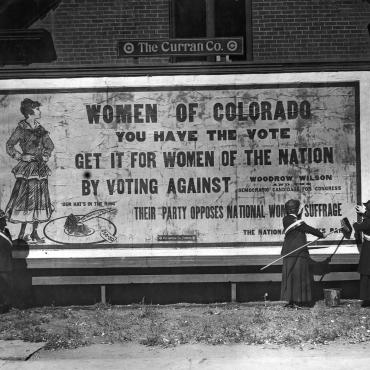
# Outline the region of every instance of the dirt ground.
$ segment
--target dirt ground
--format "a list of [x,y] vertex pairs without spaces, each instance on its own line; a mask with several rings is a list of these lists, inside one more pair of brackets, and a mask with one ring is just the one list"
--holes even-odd
[[144,346],[134,343],[103,345],[99,344],[70,350],[48,351],[41,351],[36,354],[28,361],[29,365],[28,369],[60,369],[64,366],[68,366],[68,369],[127,369],[142,370],[146,369],[157,370],[171,370],[194,369],[212,370],[265,369],[271,368],[275,370],[326,369],[354,369],[358,370],[369,369],[370,357],[370,343],[349,344],[337,342],[326,345],[308,345],[297,348],[292,348],[276,345],[253,345],[237,344],[223,345],[187,344],[169,348]]

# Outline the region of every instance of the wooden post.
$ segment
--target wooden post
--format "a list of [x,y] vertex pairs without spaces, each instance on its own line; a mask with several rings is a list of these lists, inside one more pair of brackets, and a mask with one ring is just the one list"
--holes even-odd
[[[215,37],[215,0],[206,0],[206,37],[211,38]],[[214,56],[208,56],[206,61],[212,62],[215,60]],[[217,59],[218,55],[217,57],[216,55],[216,61],[221,61]]]
[[245,33],[246,41],[245,39],[246,55],[246,60],[249,61],[253,60],[253,37],[252,16],[252,0],[245,0],[246,21],[246,29]]
[[235,303],[236,301],[236,283],[231,283],[231,302]]
[[215,0],[206,0],[206,33],[207,37],[211,38],[215,37]]
[[106,304],[106,286],[104,285],[102,285],[100,286],[101,290],[101,303]]

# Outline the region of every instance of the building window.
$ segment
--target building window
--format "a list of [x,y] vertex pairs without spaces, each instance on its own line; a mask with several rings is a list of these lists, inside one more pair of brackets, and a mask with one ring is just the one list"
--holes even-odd
[[[230,56],[229,60],[233,61],[252,60],[251,11],[251,0],[171,0],[171,38],[178,38],[233,37],[243,37],[244,43],[244,55]],[[209,57],[195,57],[176,57],[173,61],[215,61],[217,58],[213,56]]]

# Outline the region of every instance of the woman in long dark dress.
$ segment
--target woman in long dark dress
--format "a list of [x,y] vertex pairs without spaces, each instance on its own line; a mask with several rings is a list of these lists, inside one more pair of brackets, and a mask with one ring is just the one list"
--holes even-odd
[[[55,146],[49,136],[49,133],[40,124],[38,120],[41,118],[40,103],[29,99],[24,99],[21,103],[20,109],[25,118],[24,120],[20,121],[6,144],[7,153],[19,162],[12,170],[16,180],[7,206],[5,212],[9,221],[13,223],[21,223],[18,239],[29,239],[39,242],[43,242],[43,239],[38,235],[37,228],[39,223],[48,221],[53,210],[50,199],[48,187],[48,177],[50,174],[50,170],[46,163],[50,157]],[[32,231],[30,235],[25,237],[26,225],[32,223]],[[17,150],[17,144],[21,150]]]
[[[308,247],[305,247],[287,256],[283,260],[281,294],[281,301],[288,301],[288,306],[310,306],[312,303],[312,288],[313,276],[310,270],[310,257]],[[307,243],[307,239],[306,234],[311,234],[320,238],[324,238],[324,234],[318,230],[308,225],[301,219],[300,204],[299,200],[289,200],[285,205],[285,209],[286,215],[283,219],[283,224],[285,236],[284,243],[282,249],[281,256],[291,252]]]
[[[362,244],[361,249],[358,270],[360,274],[360,299],[363,301],[362,304],[363,307],[370,307],[370,201],[367,201],[363,207],[356,206],[356,212],[363,217],[362,222],[357,222],[353,224],[355,235],[356,240],[361,239]],[[362,233],[362,239],[361,236],[361,231]]]
[[9,231],[6,227],[6,219],[5,214],[0,208],[0,313],[8,312],[12,302],[12,239]]

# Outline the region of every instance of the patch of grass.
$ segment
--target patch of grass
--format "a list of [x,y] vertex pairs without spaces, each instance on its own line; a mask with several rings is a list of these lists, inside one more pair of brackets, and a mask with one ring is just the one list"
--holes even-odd
[[51,333],[47,333],[45,336],[46,346],[45,344],[45,349],[55,350],[60,349],[64,349],[75,348],[83,346],[90,343],[89,340],[85,339],[83,335],[77,328],[69,327],[64,327],[66,328],[61,328],[61,330],[57,332]]
[[19,338],[20,339],[24,341],[35,342],[43,342],[47,341],[47,335],[48,337],[46,330],[42,328],[39,326],[35,326],[33,327],[26,327],[22,330],[21,330]]
[[20,339],[33,342],[44,341],[47,349],[73,348],[94,343],[120,343],[130,341],[150,346],[171,346],[188,343],[225,344],[235,343],[258,344],[274,344],[292,346],[307,344],[323,344],[339,340],[349,343],[358,343],[370,340],[370,311],[360,307],[359,302],[352,301],[335,308],[328,308],[320,301],[313,308],[301,310],[288,309],[279,304],[267,305],[255,304],[177,305],[159,306],[147,304],[143,301],[137,306],[115,306],[99,304],[85,307],[42,307],[24,310],[12,310],[6,314],[0,315],[0,339]]

